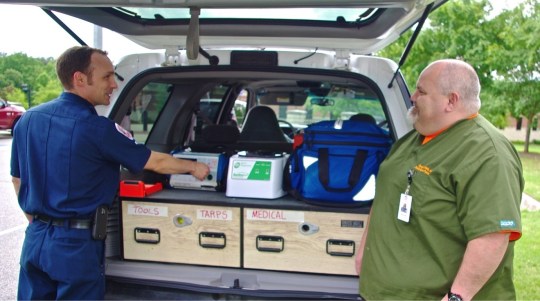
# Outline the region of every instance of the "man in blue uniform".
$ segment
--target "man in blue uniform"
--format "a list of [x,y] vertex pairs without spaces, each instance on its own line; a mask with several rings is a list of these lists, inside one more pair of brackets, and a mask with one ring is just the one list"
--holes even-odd
[[109,105],[111,92],[117,88],[113,66],[105,51],[84,46],[67,49],[57,60],[57,74],[65,90],[57,99],[31,109],[22,117],[14,131],[12,150],[11,173],[20,204],[30,223],[27,229],[20,260],[21,265],[18,294],[18,299],[68,299],[72,300],[87,299],[103,299],[105,290],[104,265],[104,241],[92,238],[92,218],[97,208],[102,205],[111,205],[118,187],[120,164],[133,172],[139,172],[145,169],[164,174],[190,173],[200,181],[207,176],[209,169],[205,164],[175,158],[168,154],[155,152],[135,142],[129,133],[109,119],[96,115],[95,105]]

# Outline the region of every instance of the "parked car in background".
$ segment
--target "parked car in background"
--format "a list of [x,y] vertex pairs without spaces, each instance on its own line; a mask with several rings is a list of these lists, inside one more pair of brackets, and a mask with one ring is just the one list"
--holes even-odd
[[26,110],[21,106],[7,101],[0,98],[0,130],[11,130],[11,133],[13,133],[13,130],[17,122],[22,115]]

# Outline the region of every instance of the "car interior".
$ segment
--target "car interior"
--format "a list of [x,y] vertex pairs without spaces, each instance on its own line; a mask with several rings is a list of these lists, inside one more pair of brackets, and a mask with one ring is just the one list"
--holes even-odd
[[346,79],[331,77],[316,80],[304,78],[318,76],[303,74],[283,74],[283,78],[277,79],[275,74],[264,73],[258,78],[242,77],[242,72],[213,72],[209,79],[202,71],[200,79],[192,76],[188,79],[171,70],[170,78],[162,74],[160,80],[152,80],[153,75],[149,71],[147,83],[138,89],[130,89],[133,102],[118,108],[118,116],[122,116],[122,111],[129,112],[130,125],[137,141],[151,145],[159,150],[168,152],[191,147],[198,150],[207,149],[217,145],[222,149],[233,151],[243,151],[292,152],[293,138],[310,124],[324,120],[347,120],[351,118],[358,120],[370,120],[391,133],[391,126],[386,122],[385,103],[379,93],[364,78]]

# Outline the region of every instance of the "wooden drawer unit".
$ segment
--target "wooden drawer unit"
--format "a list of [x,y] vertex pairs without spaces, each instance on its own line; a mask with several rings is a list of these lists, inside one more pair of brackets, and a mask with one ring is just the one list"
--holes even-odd
[[244,267],[259,269],[346,275],[355,275],[355,258],[362,236],[368,214],[304,211],[249,208],[244,208]]
[[240,227],[241,209],[232,207],[193,205],[122,200],[123,251],[124,259],[220,266],[233,267],[241,267],[240,247]]

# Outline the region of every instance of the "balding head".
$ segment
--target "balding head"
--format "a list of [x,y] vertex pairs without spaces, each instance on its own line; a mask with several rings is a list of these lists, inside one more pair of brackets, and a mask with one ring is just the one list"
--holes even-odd
[[472,67],[468,64],[462,61],[450,59],[436,61],[427,66],[420,75],[415,93],[411,96],[414,106],[409,110],[409,115],[414,125],[415,129],[423,135],[431,135],[447,128],[459,121],[465,119],[478,112],[480,105],[479,92],[480,94],[480,86],[478,76]]
[[478,76],[473,67],[467,63],[463,61],[455,59],[442,59],[434,62],[427,66],[425,70],[429,68],[436,68],[438,71],[438,75],[437,79],[441,94],[447,95],[451,93],[458,93],[467,114],[473,114],[479,111],[481,105],[480,96],[479,98],[481,88]]

